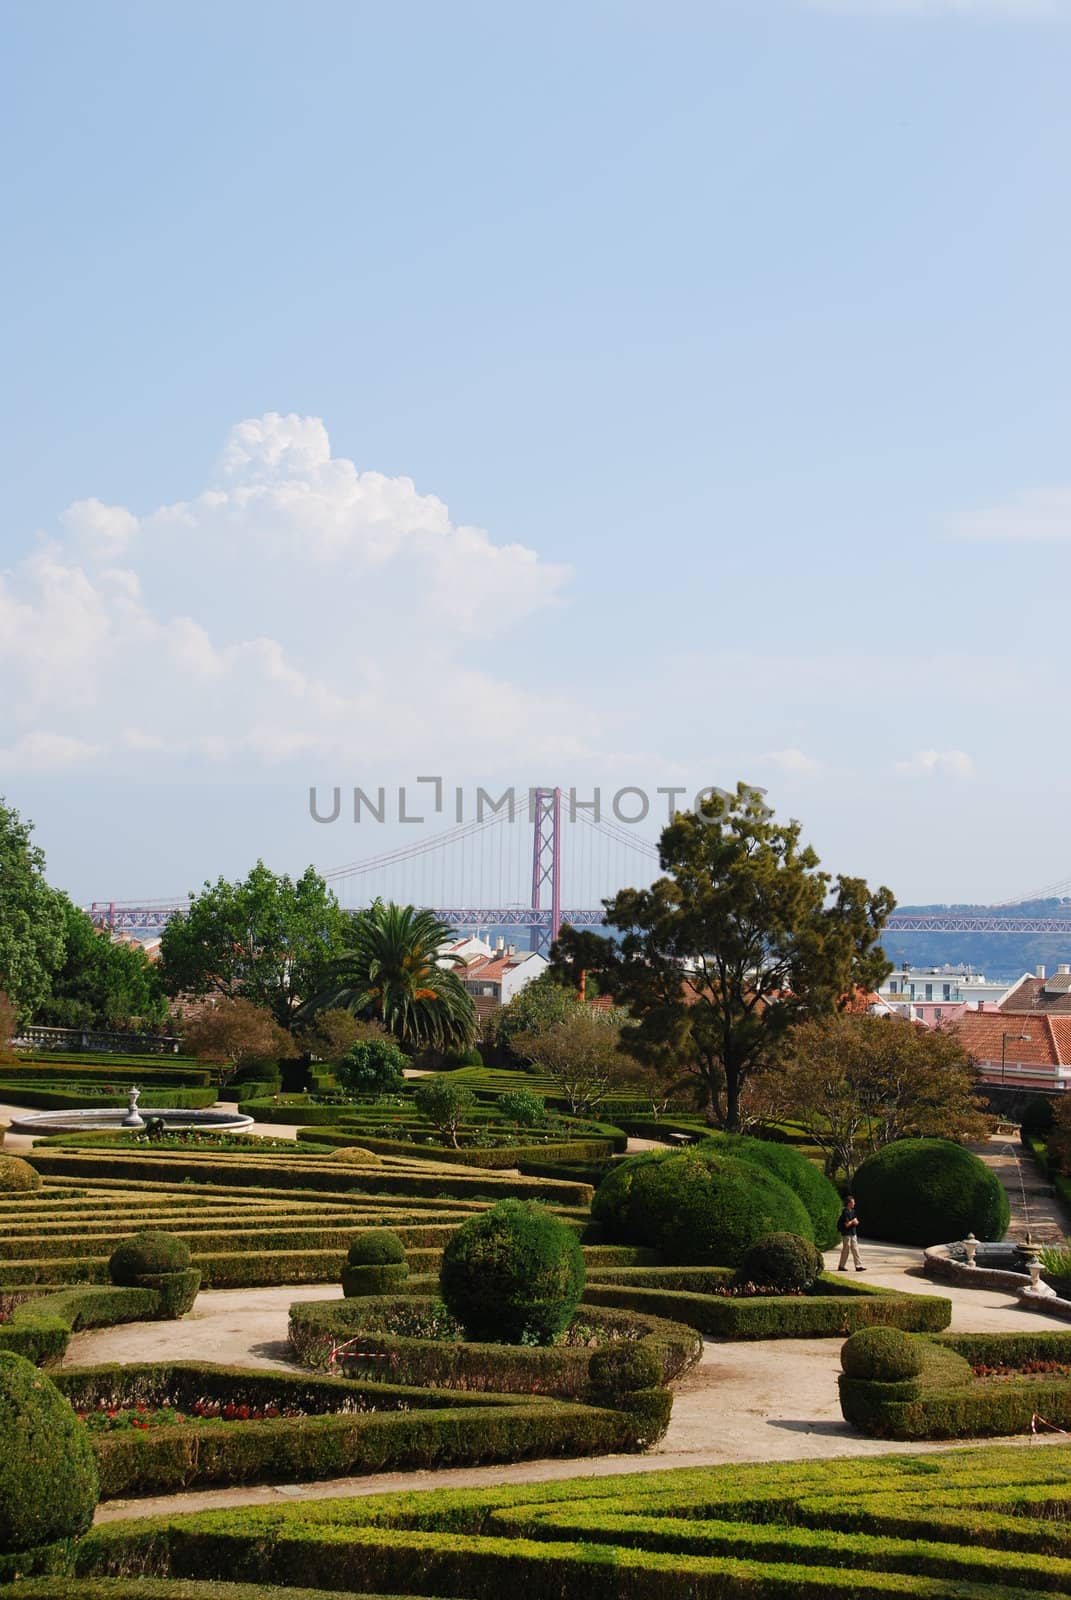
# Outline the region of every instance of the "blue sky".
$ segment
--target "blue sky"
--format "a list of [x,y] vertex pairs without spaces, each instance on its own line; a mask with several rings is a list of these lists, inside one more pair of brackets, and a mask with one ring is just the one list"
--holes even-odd
[[307,786],[392,783],[435,771],[450,783],[763,784],[777,813],[798,816],[828,866],[889,883],[902,900],[1002,898],[1071,873],[1064,835],[1071,780],[1064,711],[1071,478],[1068,450],[1071,3],[1022,0],[756,0],[698,4],[156,4],[12,4],[4,12],[1,448],[5,483],[0,584],[0,792],[36,821],[53,877],[79,897],[168,895],[263,856],[278,867],[329,866],[383,849],[399,832],[312,825]]

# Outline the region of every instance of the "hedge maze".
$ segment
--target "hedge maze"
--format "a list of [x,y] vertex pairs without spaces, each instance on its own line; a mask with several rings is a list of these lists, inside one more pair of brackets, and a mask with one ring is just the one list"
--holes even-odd
[[94,1529],[73,1551],[78,1583],[105,1576],[310,1586],[323,1591],[496,1600],[510,1592],[547,1600],[819,1600],[825,1597],[927,1596],[935,1600],[1017,1600],[1071,1592],[1071,1448],[1061,1445],[1031,1451],[988,1449],[925,1455],[668,1472],[445,1493],[397,1494],[107,1524]]

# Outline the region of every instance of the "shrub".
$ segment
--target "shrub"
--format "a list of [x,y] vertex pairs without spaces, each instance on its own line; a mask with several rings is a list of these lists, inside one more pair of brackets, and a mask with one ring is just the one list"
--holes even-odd
[[1023,1136],[1046,1136],[1052,1128],[1054,1119],[1054,1109],[1052,1101],[1042,1094],[1029,1097],[1023,1107],[1021,1117],[1021,1132]]
[[919,1344],[911,1335],[896,1328],[879,1326],[864,1329],[852,1334],[841,1349],[841,1366],[847,1377],[889,1383],[901,1382],[919,1376],[923,1367],[923,1353]]
[[432,1077],[419,1083],[413,1096],[417,1111],[438,1129],[444,1141],[454,1149],[458,1149],[457,1130],[465,1115],[476,1103],[476,1096],[466,1085],[454,1082],[448,1078]]
[[80,1535],[90,1526],[98,1497],[98,1475],[90,1438],[57,1388],[31,1362],[11,1352],[0,1352],[0,1554],[26,1551]]
[[349,1245],[347,1256],[348,1263],[353,1266],[377,1266],[389,1264],[404,1264],[406,1260],[405,1247],[397,1234],[388,1229],[369,1229],[359,1234]]
[[802,1152],[787,1143],[752,1137],[753,1136],[714,1135],[713,1143],[734,1158],[752,1162],[770,1172],[788,1186],[800,1199],[812,1222],[814,1239],[820,1250],[830,1248],[838,1242],[837,1223],[842,1203],[836,1188],[822,1170]]
[[386,1294],[396,1289],[407,1279],[409,1272],[404,1245],[399,1237],[389,1229],[372,1229],[359,1234],[349,1245],[346,1265],[342,1270],[342,1285],[345,1298]]
[[575,1232],[539,1204],[510,1199],[465,1222],[448,1241],[443,1258],[441,1276],[442,1298],[473,1341],[549,1344],[567,1325],[583,1292],[585,1277],[583,1255]]
[[42,1182],[40,1174],[27,1162],[16,1156],[0,1154],[0,1192],[9,1193],[29,1193],[40,1189]]
[[816,1282],[823,1269],[822,1255],[810,1241],[790,1233],[771,1233],[760,1238],[746,1251],[737,1269],[735,1281],[773,1288],[782,1293],[805,1290]]
[[788,1186],[761,1165],[725,1154],[712,1140],[684,1151],[646,1152],[617,1165],[599,1186],[592,1204],[592,1216],[602,1224],[610,1241],[646,1245],[661,1251],[668,1263],[736,1265],[750,1245],[769,1232],[790,1232],[812,1240],[814,1228],[802,1202]]
[[382,1164],[382,1158],[378,1153],[359,1146],[346,1146],[332,1151],[331,1160],[350,1164],[364,1166],[374,1166]]
[[398,1092],[404,1085],[404,1069],[408,1064],[407,1058],[392,1039],[357,1040],[334,1066],[334,1073],[340,1085],[351,1094],[371,1095]]
[[659,1386],[662,1381],[662,1367],[654,1351],[646,1345],[632,1341],[621,1341],[594,1352],[589,1361],[588,1373],[593,1392],[615,1403],[627,1394]]
[[507,1092],[499,1098],[498,1105],[501,1114],[507,1119],[523,1127],[539,1127],[546,1121],[546,1110],[544,1098],[525,1090]]
[[109,1259],[109,1274],[113,1283],[122,1286],[145,1287],[145,1278],[187,1271],[190,1265],[190,1249],[184,1241],[166,1232],[145,1230],[121,1242]]
[[996,1175],[974,1154],[949,1140],[909,1139],[888,1144],[860,1166],[853,1182],[863,1234],[899,1243],[925,1246],[962,1239],[972,1231],[979,1240],[1001,1240],[1011,1218],[1008,1197]]
[[443,1060],[443,1070],[455,1070],[468,1067],[483,1068],[485,1063],[479,1048],[473,1046],[463,1050],[452,1050],[445,1053]]

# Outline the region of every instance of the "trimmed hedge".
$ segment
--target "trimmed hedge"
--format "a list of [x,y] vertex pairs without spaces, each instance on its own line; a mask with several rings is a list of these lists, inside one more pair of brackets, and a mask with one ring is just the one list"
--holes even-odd
[[18,1353],[38,1366],[57,1361],[62,1357],[73,1332],[135,1321],[170,1320],[176,1315],[175,1298],[189,1292],[188,1274],[170,1275],[179,1281],[165,1289],[154,1287],[82,1286],[68,1288],[53,1294],[35,1296],[15,1307],[8,1322],[0,1326],[0,1349]]
[[820,1279],[817,1293],[800,1296],[722,1298],[695,1292],[620,1286],[602,1276],[586,1285],[582,1305],[625,1309],[683,1323],[708,1336],[732,1340],[791,1338],[843,1337],[857,1329],[881,1324],[913,1331],[938,1331],[947,1327],[951,1318],[951,1302],[936,1296],[908,1294],[856,1285],[836,1286],[832,1280]]
[[76,1410],[172,1404],[183,1413],[197,1402],[302,1409],[307,1415],[216,1425],[174,1421],[163,1427],[90,1434],[104,1498],[182,1490],[195,1485],[240,1483],[274,1479],[294,1480],[636,1450],[650,1441],[649,1411],[568,1403],[542,1395],[444,1393],[439,1389],[248,1371],[193,1362],[62,1369],[56,1382]]
[[463,1223],[447,1243],[441,1264],[442,1297],[471,1340],[549,1345],[570,1321],[585,1284],[585,1266],[579,1241],[569,1226],[537,1203],[510,1199]]
[[755,1239],[772,1232],[789,1232],[813,1240],[815,1227],[797,1194],[761,1163],[728,1155],[712,1140],[683,1151],[648,1151],[617,1164],[599,1186],[592,1202],[592,1215],[612,1240],[656,1247],[673,1263],[735,1265]]
[[842,1206],[840,1195],[823,1170],[793,1145],[744,1135],[716,1134],[710,1141],[713,1146],[738,1159],[758,1165],[785,1183],[799,1197],[811,1220],[815,1244],[822,1250],[833,1247],[838,1241],[837,1222]]
[[[265,1587],[260,1583],[230,1583],[225,1580],[197,1580],[158,1578],[106,1578],[66,1577],[58,1576],[22,1579],[17,1590],[19,1600],[265,1600]],[[270,1600],[324,1600],[324,1591],[316,1589],[272,1586]],[[403,1600],[400,1596],[379,1596],[334,1590],[330,1600]],[[425,1597],[409,1595],[404,1600],[425,1600]]]
[[904,1244],[927,1246],[961,1239],[972,1232],[981,1240],[1002,1240],[1009,1224],[1010,1208],[1007,1193],[995,1174],[974,1153],[950,1141],[934,1139],[904,1139],[889,1144],[865,1160],[855,1174],[853,1189],[857,1200],[861,1231],[868,1236]]
[[8,1556],[77,1537],[90,1526],[99,1495],[98,1476],[90,1441],[55,1386],[30,1361],[11,1351],[0,1351],[0,1554]]
[[[29,1109],[60,1110],[86,1108],[87,1094],[75,1086],[64,1089],[50,1087],[47,1083],[4,1080],[0,1067],[0,1101]],[[217,1097],[215,1088],[189,1088],[168,1087],[152,1090],[151,1103],[140,1107],[141,1111],[157,1109],[204,1109],[215,1104]],[[92,1095],[91,1109],[126,1108],[129,1096],[125,1093]]]
[[394,1155],[490,1170],[502,1170],[516,1167],[520,1161],[591,1163],[609,1159],[613,1149],[612,1140],[594,1139],[509,1145],[491,1148],[465,1146],[456,1150],[437,1144],[391,1140],[372,1135],[363,1127],[359,1130],[342,1127],[320,1127],[311,1125],[298,1128],[298,1138],[304,1141],[327,1144],[352,1145],[359,1139],[367,1149],[380,1154]]
[[388,1590],[485,1600],[522,1592],[527,1600],[859,1600],[1032,1600],[1071,1589],[1068,1531],[1064,1519],[1071,1450],[1060,1445],[1039,1451],[989,1449],[869,1459],[793,1462],[494,1487],[488,1489],[327,1500],[97,1526],[88,1534],[74,1556],[77,1573],[176,1574],[274,1585],[301,1582],[368,1593]]
[[[366,1381],[379,1380],[463,1390],[550,1395],[574,1399],[588,1394],[590,1350],[585,1345],[541,1347],[407,1338],[376,1331],[376,1323],[399,1302],[394,1298],[299,1303],[290,1306],[289,1341],[297,1359],[310,1366],[323,1366],[332,1346],[357,1339],[370,1360],[346,1363]],[[641,1343],[649,1344],[659,1363],[664,1384],[692,1366],[701,1353],[701,1343],[690,1329],[646,1313],[618,1316],[593,1308],[583,1309],[577,1317],[626,1338],[641,1334]]]
[[1054,1360],[1071,1365],[1071,1331],[1016,1334],[949,1334],[914,1341],[921,1360],[917,1375],[898,1381],[875,1381],[843,1372],[840,1381],[841,1406],[845,1419],[872,1437],[900,1440],[972,1438],[1030,1434],[1035,1415],[1056,1428],[1071,1428],[1071,1380],[1054,1376],[978,1379],[972,1373],[972,1364],[1017,1366],[1025,1361]]
[[17,1156],[8,1154],[0,1154],[0,1191],[6,1195],[21,1194],[29,1194],[40,1190],[42,1183],[40,1175],[29,1163]]
[[376,1195],[493,1198],[508,1196],[543,1199],[550,1203],[585,1206],[591,1201],[590,1185],[498,1176],[480,1172],[471,1176],[440,1172],[421,1173],[332,1167],[328,1158],[315,1156],[289,1162],[267,1156],[259,1160],[240,1154],[231,1159],[203,1155],[201,1151],[157,1153],[147,1146],[144,1151],[102,1152],[34,1149],[27,1154],[31,1164],[46,1177],[112,1178],[135,1183],[179,1184],[187,1180],[221,1186],[284,1190]]

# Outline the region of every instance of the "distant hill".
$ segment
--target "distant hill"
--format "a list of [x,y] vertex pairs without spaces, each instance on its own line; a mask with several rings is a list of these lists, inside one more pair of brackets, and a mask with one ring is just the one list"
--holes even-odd
[[946,912],[1030,919],[1066,917],[1069,926],[1066,938],[1062,935],[967,934],[905,933],[891,929],[882,941],[888,958],[898,963],[905,960],[914,966],[965,965],[990,977],[1013,977],[1042,965],[1051,973],[1059,963],[1071,963],[1071,898],[1035,900],[1012,906],[956,905],[898,905],[897,912],[921,914]]

